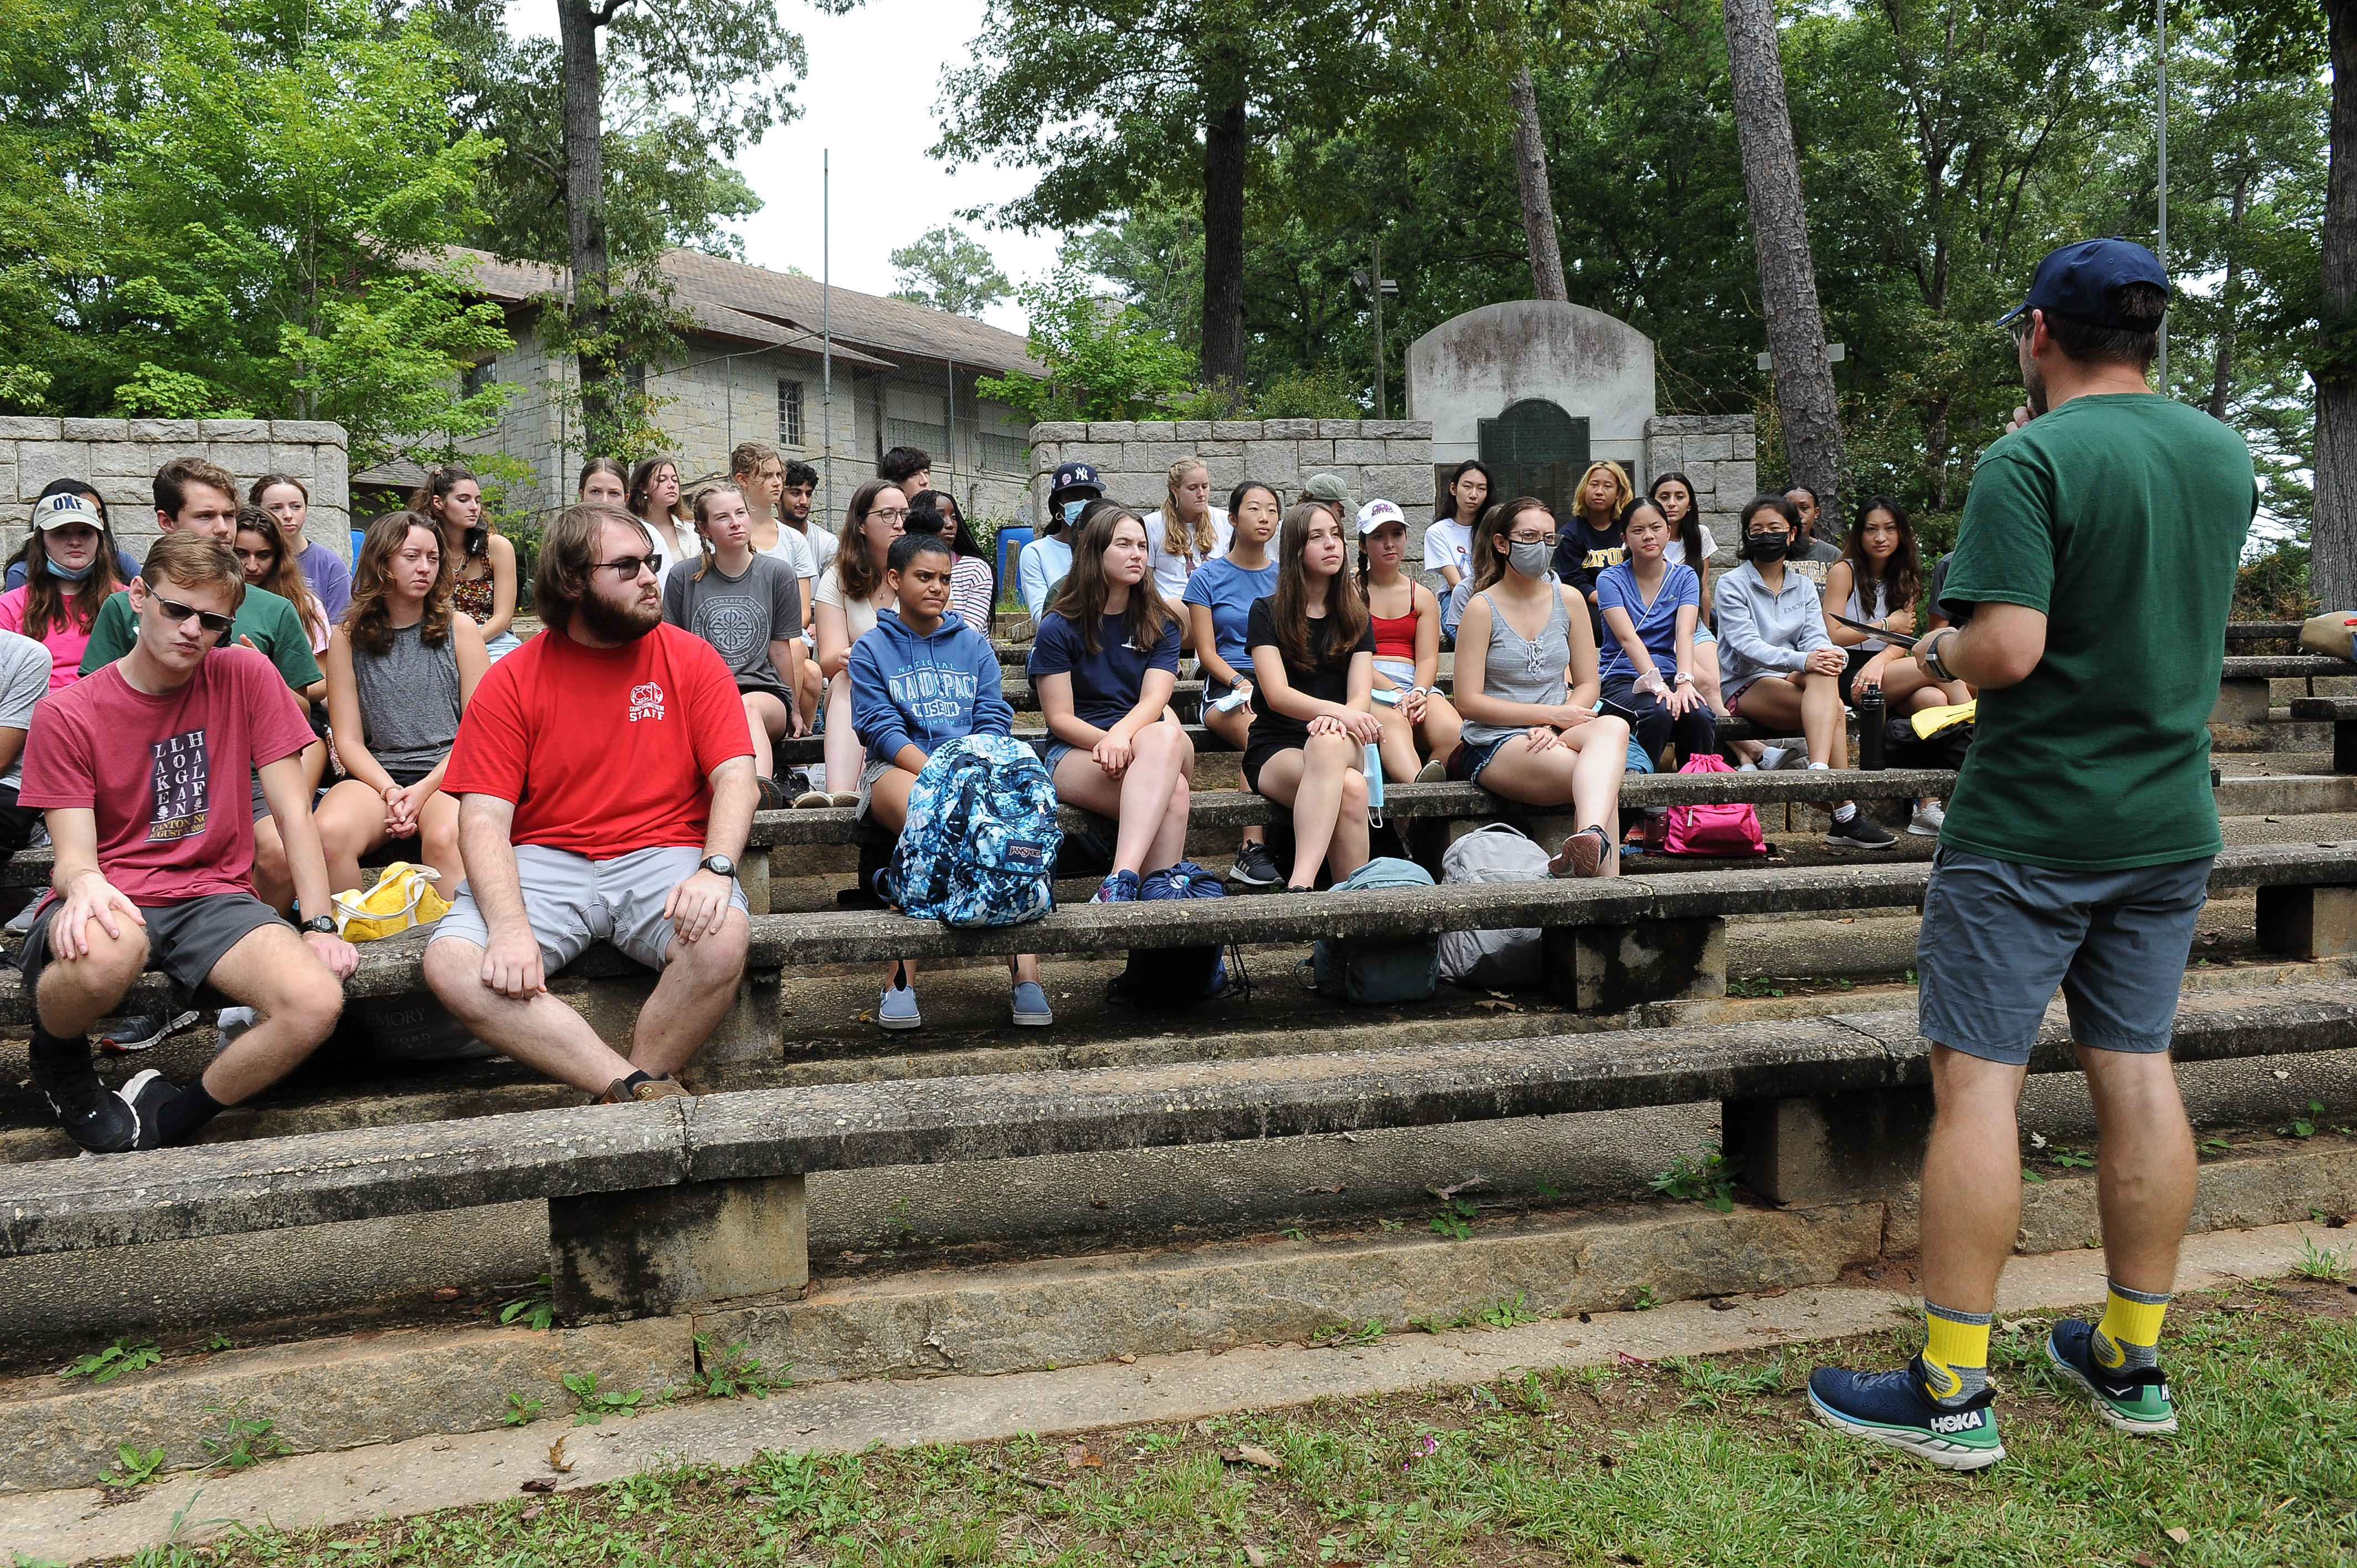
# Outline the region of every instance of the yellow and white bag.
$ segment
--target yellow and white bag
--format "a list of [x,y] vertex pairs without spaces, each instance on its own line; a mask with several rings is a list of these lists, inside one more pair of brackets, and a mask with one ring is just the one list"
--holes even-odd
[[438,920],[452,907],[434,887],[438,872],[401,861],[386,866],[366,894],[354,890],[334,894],[332,902],[339,936],[354,943],[382,938]]

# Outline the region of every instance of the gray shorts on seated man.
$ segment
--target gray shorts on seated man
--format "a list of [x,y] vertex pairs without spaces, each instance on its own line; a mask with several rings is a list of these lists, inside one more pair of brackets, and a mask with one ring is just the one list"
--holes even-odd
[[[547,973],[554,974],[597,942],[605,941],[636,961],[657,971],[666,968],[676,933],[664,907],[672,889],[698,871],[701,852],[679,846],[657,846],[600,862],[533,844],[512,846],[524,909]],[[456,939],[488,948],[490,931],[468,885],[461,886],[447,914],[435,925],[429,943]],[[732,879],[729,904],[740,916],[750,908],[741,886]]]

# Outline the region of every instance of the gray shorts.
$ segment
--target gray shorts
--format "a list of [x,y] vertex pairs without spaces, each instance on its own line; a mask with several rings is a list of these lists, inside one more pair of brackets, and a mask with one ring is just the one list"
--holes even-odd
[[894,762],[869,757],[864,762],[858,787],[856,820],[864,822],[869,819],[872,802],[872,791],[875,782],[898,766]]
[[2017,1066],[2028,1063],[2048,1004],[2059,984],[2064,995],[2074,1043],[2094,1049],[2148,1053],[2167,1050],[2198,914],[2204,906],[2212,857],[2117,871],[2075,873],[2007,862],[1943,845],[1937,853],[1919,936],[1920,1032],[1928,1039],[1984,1059]]
[[[237,892],[205,896],[176,905],[140,905],[148,947],[148,965],[166,973],[176,1009],[194,1005],[221,1007],[237,1004],[208,985],[210,975],[223,956],[255,929],[290,923],[251,894]],[[48,958],[51,923],[63,908],[63,899],[51,897],[27,934],[19,960],[27,991],[36,991]]]
[[[673,889],[696,871],[704,856],[699,847],[666,846],[641,850],[604,861],[538,845],[517,845],[513,849],[525,910],[551,975],[601,940],[643,965],[663,969],[674,929],[662,911]],[[435,926],[428,944],[453,938],[488,947],[489,930],[468,886],[462,883],[450,909]],[[749,909],[743,889],[732,882],[731,904],[741,912]]]

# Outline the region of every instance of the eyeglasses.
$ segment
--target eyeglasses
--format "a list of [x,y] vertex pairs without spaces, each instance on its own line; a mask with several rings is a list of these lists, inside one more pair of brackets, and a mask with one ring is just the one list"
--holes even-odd
[[1560,534],[1552,532],[1542,535],[1526,534],[1518,532],[1508,535],[1511,543],[1536,543],[1553,546],[1558,542]]
[[634,580],[642,571],[652,575],[660,570],[661,559],[653,554],[594,564],[593,570],[612,570],[624,580]]
[[168,598],[155,595],[151,599],[167,621],[176,625],[184,623],[192,618],[197,619],[202,630],[217,636],[228,633],[233,627],[233,618],[212,612],[207,612]]
[[906,508],[895,509],[877,508],[871,510],[869,516],[888,522],[904,522],[910,514],[910,510]]

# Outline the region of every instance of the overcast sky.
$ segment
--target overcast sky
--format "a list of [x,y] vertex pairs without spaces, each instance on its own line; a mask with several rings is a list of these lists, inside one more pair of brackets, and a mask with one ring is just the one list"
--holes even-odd
[[[803,114],[740,157],[738,165],[765,207],[739,226],[747,259],[759,265],[823,274],[819,215],[822,150],[832,154],[832,280],[844,286],[880,295],[895,286],[889,252],[965,208],[1019,197],[1033,184],[1033,172],[969,166],[953,177],[925,153],[940,134],[933,108],[944,71],[968,59],[966,46],[979,30],[983,0],[870,0],[843,17],[830,17],[793,0],[782,0],[780,15],[804,38],[810,70],[795,94]],[[960,224],[994,252],[1000,269],[1017,285],[1052,266],[1057,238]],[[552,0],[509,0],[508,24],[517,36],[556,34]],[[1012,299],[987,314],[994,324],[1020,332],[1023,317]]]

